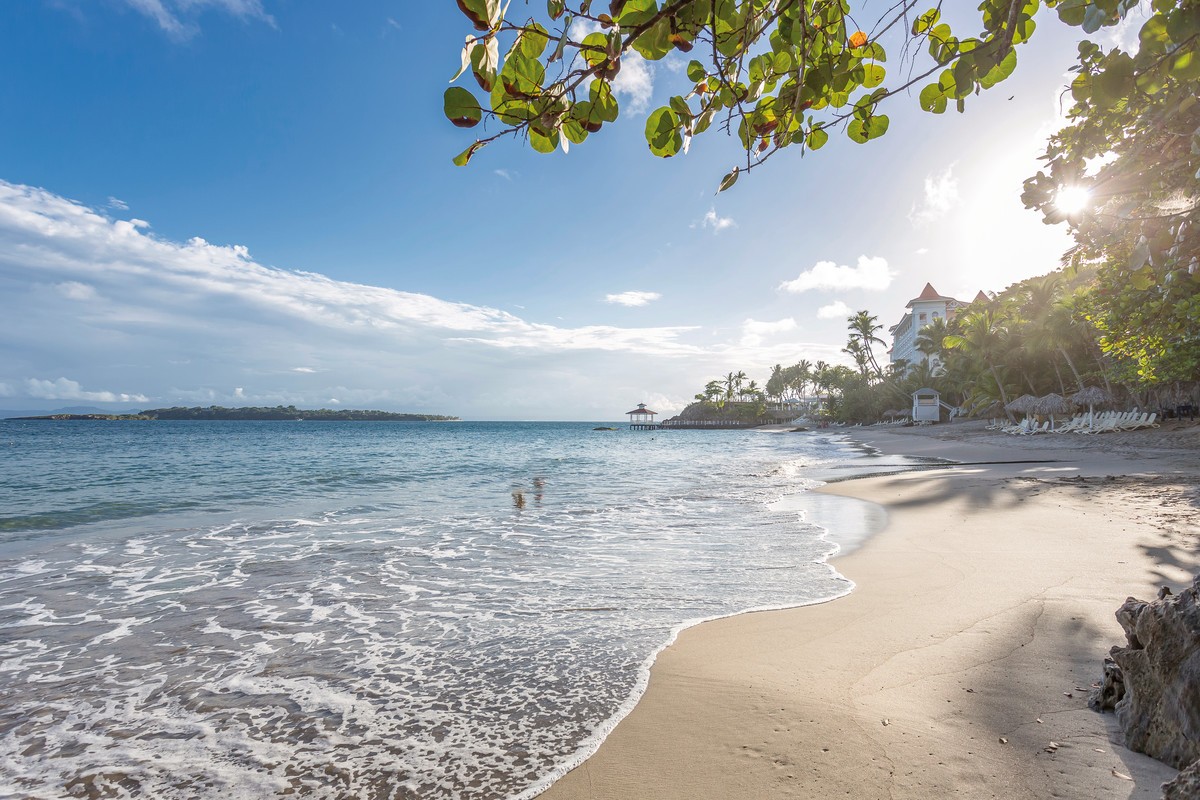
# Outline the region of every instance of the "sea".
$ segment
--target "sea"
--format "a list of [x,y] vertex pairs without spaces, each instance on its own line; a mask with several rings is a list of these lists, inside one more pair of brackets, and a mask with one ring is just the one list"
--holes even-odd
[[829,431],[773,434],[753,431],[594,431],[607,423],[124,421],[9,421],[0,422],[0,798],[351,798],[356,799],[531,798],[590,754],[641,696],[655,655],[689,624],[739,613],[825,602],[853,589],[825,560],[879,523],[869,504],[811,493],[824,479],[904,464],[872,454]]

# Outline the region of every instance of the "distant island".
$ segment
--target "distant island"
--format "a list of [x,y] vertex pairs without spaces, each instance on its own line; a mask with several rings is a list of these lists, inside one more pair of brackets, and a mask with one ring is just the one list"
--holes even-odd
[[329,409],[303,410],[290,406],[226,408],[219,406],[204,407],[177,407],[145,410],[128,414],[57,414],[14,418],[20,420],[186,420],[317,421],[375,421],[430,422],[459,421],[459,417],[429,414],[398,413],[373,410],[333,410]]

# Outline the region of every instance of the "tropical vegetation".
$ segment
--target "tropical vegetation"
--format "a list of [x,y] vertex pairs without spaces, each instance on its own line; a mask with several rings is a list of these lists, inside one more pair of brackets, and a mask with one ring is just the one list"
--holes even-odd
[[[1103,387],[1116,404],[1156,409],[1200,402],[1200,336],[1196,336],[1199,317],[1191,318],[1191,338],[1174,338],[1167,347],[1154,351],[1147,345],[1133,353],[1131,344],[1116,346],[1112,328],[1106,322],[1114,295],[1101,264],[1063,269],[1014,284],[993,297],[967,305],[949,320],[939,319],[919,330],[916,345],[924,357],[915,363],[880,363],[882,324],[865,309],[848,318],[845,351],[855,366],[802,359],[790,366],[776,364],[760,392],[751,395],[742,370],[709,383],[695,399],[716,411],[726,404],[751,400],[761,403],[760,417],[784,408],[830,421],[873,422],[910,406],[912,393],[927,386],[940,392],[944,401],[968,414],[997,409],[1020,395],[1073,394],[1088,386]],[[1146,336],[1142,328],[1131,335]]]

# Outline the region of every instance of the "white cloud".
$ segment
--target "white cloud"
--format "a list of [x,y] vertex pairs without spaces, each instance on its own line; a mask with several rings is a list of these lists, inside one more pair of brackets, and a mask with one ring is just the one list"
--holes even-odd
[[68,281],[55,284],[55,288],[62,296],[72,300],[83,301],[94,299],[96,296],[96,292],[95,288],[89,285],[75,281]]
[[[737,366],[763,382],[772,365],[799,358],[838,360],[838,346],[794,341],[787,321],[750,321],[716,333],[689,325],[641,327],[556,322],[552,311],[540,320],[522,318],[517,312],[261,265],[244,246],[217,246],[197,237],[185,242],[168,240],[131,221],[110,219],[108,208],[92,209],[42,189],[0,182],[0,342],[0,380],[8,383],[5,408],[45,408],[56,397],[157,405],[289,405],[316,409],[336,398],[346,407],[450,413],[477,419],[611,419],[657,392],[669,398],[688,398],[711,377]],[[94,298],[85,304],[65,297],[60,287],[74,283],[94,289]],[[658,292],[613,294],[649,303]],[[394,275],[410,274],[419,264],[400,262]],[[746,333],[763,339],[751,347],[740,342]],[[30,385],[24,378],[49,379]]]
[[79,382],[62,377],[53,381],[29,378],[25,381],[28,397],[50,400],[84,400],[96,402],[147,402],[148,398],[144,395],[135,393],[116,393],[109,391],[85,391]]
[[[654,66],[641,57],[639,53],[631,51],[622,56],[620,63],[621,69],[611,83],[614,94],[627,98],[628,104],[621,110],[636,114],[641,113],[648,108],[653,92]],[[588,35],[602,30],[598,23],[576,17],[569,29],[569,37],[575,41],[580,41]]]
[[750,318],[746,319],[742,326],[742,332],[741,344],[746,347],[756,347],[762,344],[766,336],[796,330],[797,326],[794,318],[789,317],[775,321],[761,321]]
[[913,252],[917,255],[924,255],[929,252],[929,248],[925,247],[921,247]]
[[[652,328],[612,329],[611,342],[604,343],[604,327],[569,329],[531,323],[499,309],[442,300],[428,295],[334,280],[324,275],[267,267],[254,262],[244,245],[218,246],[195,236],[184,245],[160,239],[142,229],[146,223],[109,219],[92,210],[39,189],[0,182],[0,235],[6,239],[0,251],[0,263],[15,269],[66,272],[75,280],[144,282],[143,290],[219,298],[225,303],[248,307],[256,312],[345,332],[369,330],[398,337],[417,329],[456,334],[472,334],[474,340],[511,346],[520,341],[532,347],[569,349],[652,346],[681,354],[697,350],[678,341],[680,333],[691,328]],[[3,252],[30,246],[54,252],[42,263],[24,258],[7,261]],[[164,304],[139,309],[137,316],[142,323],[167,324],[171,316]],[[657,293],[629,292],[613,296],[612,302],[642,304],[658,297]]]
[[403,31],[403,28],[399,22],[392,17],[388,17],[386,21],[388,25],[398,31]]
[[15,391],[11,385],[4,382],[0,382],[0,397],[9,397],[15,395]]
[[[699,223],[699,227],[710,229],[716,234],[731,227],[736,227],[736,223],[731,217],[721,217],[715,212],[715,208],[711,208]],[[698,225],[694,223],[690,226],[694,229]]]
[[236,387],[233,394],[234,398],[243,399],[246,397],[243,387]]
[[957,179],[953,177],[953,163],[942,172],[925,176],[923,196],[920,201],[913,204],[908,216],[910,221],[917,225],[925,225],[941,219],[952,209],[959,199]]
[[870,257],[863,255],[858,258],[857,266],[838,265],[831,261],[820,261],[810,269],[801,273],[796,279],[784,282],[779,286],[780,290],[799,294],[813,289],[836,290],[859,289],[882,291],[888,287],[897,273],[889,268],[886,260],[881,257]]
[[644,306],[653,301],[660,299],[662,295],[657,292],[640,291],[635,290],[614,294],[606,294],[605,301],[609,303],[618,304],[630,307]]
[[507,169],[500,168],[495,170],[494,168],[493,173],[502,178],[506,180],[511,181],[515,172],[511,171]]
[[123,211],[129,209],[128,204],[122,200],[113,196],[108,196],[108,206],[114,209]]
[[820,319],[846,319],[854,313],[850,307],[844,302],[839,300],[832,303],[821,307],[816,311],[816,316]]
[[625,97],[628,101],[626,109],[629,113],[638,114],[646,110],[652,98],[653,92],[654,66],[635,52],[630,52],[621,57],[621,70],[612,81],[613,92],[619,97]]
[[192,18],[201,12],[210,9],[219,10],[244,20],[255,19],[276,28],[276,23],[272,16],[266,13],[260,0],[125,0],[127,5],[155,21],[163,31],[173,38],[181,40],[190,38],[199,32],[199,28]]

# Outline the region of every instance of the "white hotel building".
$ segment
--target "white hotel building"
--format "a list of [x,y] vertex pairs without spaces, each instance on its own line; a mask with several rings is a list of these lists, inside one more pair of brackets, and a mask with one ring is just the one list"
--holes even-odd
[[[927,359],[926,355],[916,348],[916,341],[921,329],[939,319],[951,321],[960,309],[965,307],[971,303],[939,294],[929,282],[925,286],[919,296],[909,301],[906,306],[907,310],[901,321],[888,330],[893,337],[893,345],[890,351],[890,362],[895,363],[902,360],[913,366]],[[928,358],[931,369],[935,370],[941,365],[935,355]],[[972,302],[986,301],[990,298],[981,290]]]

